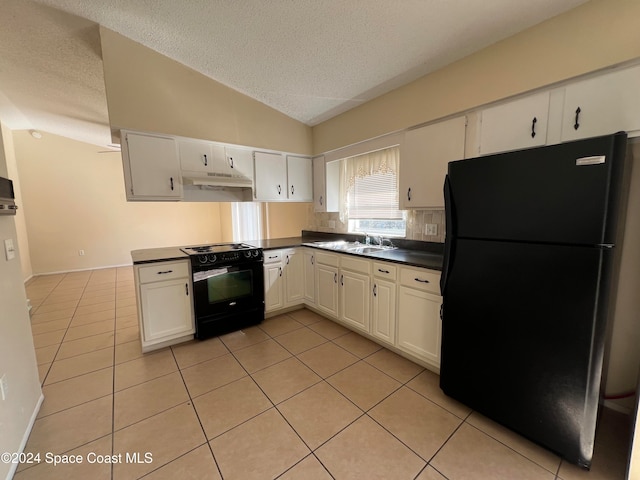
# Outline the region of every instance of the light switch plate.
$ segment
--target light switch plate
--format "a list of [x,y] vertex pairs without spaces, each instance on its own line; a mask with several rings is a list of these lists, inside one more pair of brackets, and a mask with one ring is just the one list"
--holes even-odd
[[11,260],[16,257],[15,256],[15,250],[14,246],[13,241],[12,239],[6,239],[5,241],[4,239],[5,251],[7,261]]
[[426,224],[425,227],[425,235],[428,235],[433,236],[437,235],[437,224]]

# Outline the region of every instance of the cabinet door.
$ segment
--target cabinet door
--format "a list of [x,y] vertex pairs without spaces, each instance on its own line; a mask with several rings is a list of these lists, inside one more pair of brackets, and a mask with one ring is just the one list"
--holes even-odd
[[180,162],[183,173],[188,175],[189,172],[202,173],[211,173],[221,175],[231,175],[231,170],[226,160],[224,146],[202,141],[180,140],[179,145]]
[[250,150],[232,147],[225,147],[225,151],[226,161],[231,171],[231,175],[245,177],[254,180],[253,161],[253,152]]
[[410,353],[439,368],[440,362],[441,328],[440,309],[443,297],[403,286],[399,286],[398,327],[398,348]]
[[466,117],[458,117],[446,121],[437,123],[406,132],[404,143],[401,150],[400,165],[399,191],[401,208],[434,207],[444,207],[443,185],[449,161],[458,160],[464,158]]
[[297,305],[303,303],[304,293],[303,260],[303,256],[298,250],[288,250],[284,252],[283,265],[285,281],[285,306]]
[[326,177],[326,165],[324,156],[314,157],[312,161],[313,169],[313,190],[314,212],[327,212],[326,203],[326,185],[325,181]]
[[189,278],[149,283],[140,285],[140,291],[142,318],[142,343],[153,343],[195,333],[195,327],[191,313],[191,300]]
[[265,310],[267,312],[280,309],[284,307],[283,296],[283,283],[282,279],[283,271],[281,263],[277,263],[273,264],[268,264],[263,266],[264,276],[265,300]]
[[256,200],[263,201],[279,201],[287,199],[287,184],[286,161],[285,157],[281,154],[258,152],[254,152],[255,188],[255,194]]
[[550,96],[549,91],[520,99],[486,109],[482,111],[480,139],[480,155],[545,145],[547,138],[547,123],[549,112],[549,102]]
[[370,279],[369,275],[347,271],[342,271],[340,275],[340,285],[342,290],[340,293],[340,319],[351,326],[368,333],[370,329]]
[[385,280],[374,278],[374,284],[372,290],[373,297],[372,306],[372,335],[381,340],[390,344],[394,344],[395,339],[396,319],[396,283]]
[[566,141],[614,133],[620,131],[631,131],[640,129],[640,96],[637,92],[640,81],[640,65],[632,68],[617,71],[568,85],[565,90],[561,140]]
[[313,201],[313,178],[312,159],[307,157],[287,156],[288,198],[290,201],[301,202],[309,202]]
[[338,268],[326,265],[317,264],[316,268],[317,276],[317,286],[316,305],[319,310],[333,318],[338,318]]
[[307,251],[305,250],[303,254],[304,255],[303,262],[304,290],[304,302],[311,305],[315,305],[315,255],[313,251]]
[[152,135],[124,132],[123,160],[125,167],[125,180],[127,184],[127,200],[179,200],[182,196],[182,185],[180,179],[180,167],[176,143],[173,138],[161,137]]

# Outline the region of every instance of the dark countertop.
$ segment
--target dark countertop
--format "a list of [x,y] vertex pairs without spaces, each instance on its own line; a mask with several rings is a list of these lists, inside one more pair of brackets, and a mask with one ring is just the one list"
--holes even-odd
[[[399,247],[392,250],[384,250],[366,254],[322,248],[309,244],[316,241],[336,240],[361,241],[363,236],[344,234],[334,234],[318,232],[303,231],[302,236],[273,239],[261,239],[242,242],[266,250],[293,248],[303,246],[316,249],[348,255],[353,255],[376,260],[387,261],[400,264],[441,271],[443,260],[443,244],[397,239],[392,240]],[[133,264],[138,264],[187,259],[188,255],[181,251],[179,247],[166,247],[135,250],[131,252]]]
[[179,247],[166,247],[162,248],[155,248],[135,250],[131,252],[133,264],[140,264],[174,260],[180,260],[189,259],[188,255],[181,251]]

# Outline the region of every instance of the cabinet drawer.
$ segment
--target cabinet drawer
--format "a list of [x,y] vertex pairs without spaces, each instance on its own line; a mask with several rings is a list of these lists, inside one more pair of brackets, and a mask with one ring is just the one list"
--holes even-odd
[[366,260],[355,258],[349,255],[342,255],[340,259],[340,268],[369,275],[370,273],[370,261]]
[[386,263],[373,262],[373,273],[375,277],[384,278],[395,281],[397,277],[397,266]]
[[335,267],[339,267],[338,266],[339,259],[337,255],[333,254],[329,254],[318,252],[316,255],[316,263]]
[[282,259],[282,251],[280,250],[267,250],[269,251],[264,251],[264,264],[277,263],[281,261]]
[[428,270],[420,269],[400,268],[400,284],[419,290],[434,293],[440,296],[440,287],[439,283],[440,279],[440,273]]
[[138,268],[139,283],[141,284],[167,280],[189,277],[189,261],[182,261],[184,262],[156,263]]

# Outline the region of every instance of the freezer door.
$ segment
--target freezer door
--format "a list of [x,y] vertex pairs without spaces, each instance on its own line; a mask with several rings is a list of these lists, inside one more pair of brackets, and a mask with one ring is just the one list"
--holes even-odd
[[615,243],[616,211],[626,153],[626,133],[567,143],[454,162],[449,163],[448,177],[451,199],[447,206],[453,223],[447,225],[447,233],[458,237],[591,245]]
[[445,393],[487,416],[554,451],[570,461],[585,466],[590,464],[593,446],[602,366],[607,297],[606,288],[610,251],[594,248],[465,240],[460,240],[453,245],[449,276],[443,302],[443,324],[441,362],[441,387]]

